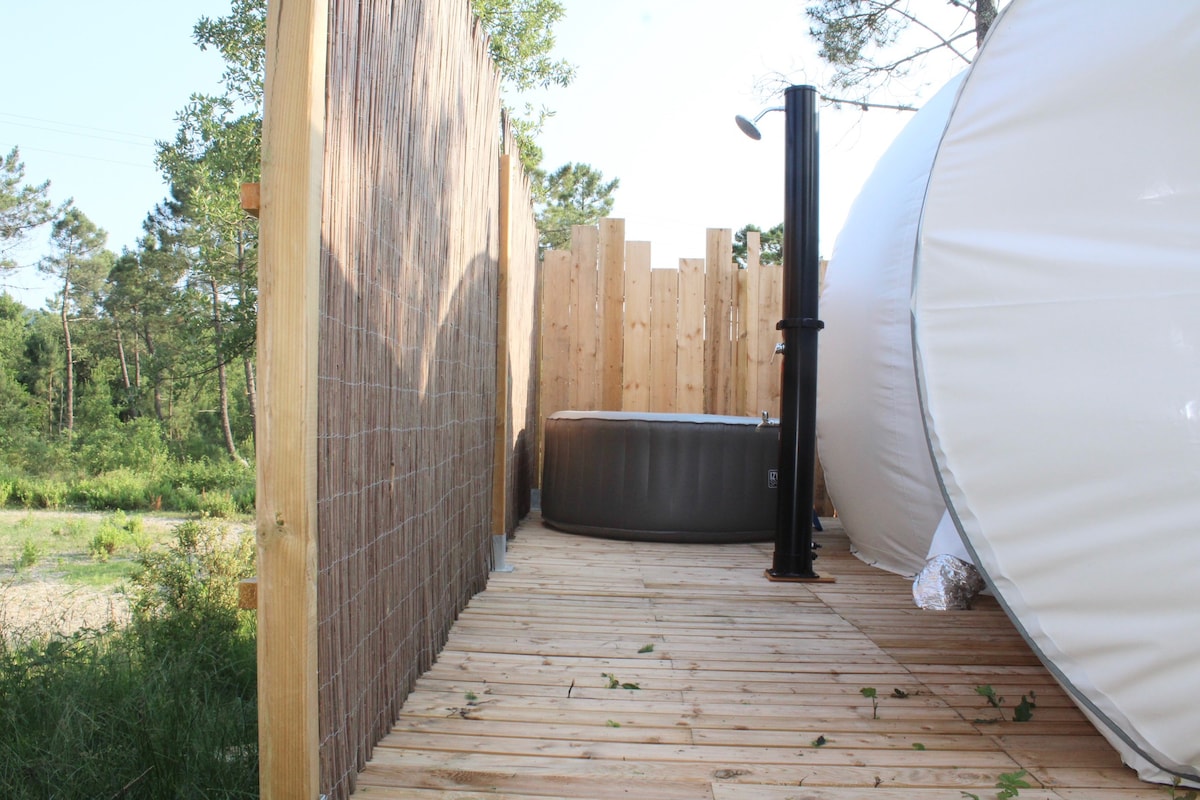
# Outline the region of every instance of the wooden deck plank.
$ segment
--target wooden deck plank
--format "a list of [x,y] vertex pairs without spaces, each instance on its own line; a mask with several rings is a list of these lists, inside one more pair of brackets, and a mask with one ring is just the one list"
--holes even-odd
[[[945,691],[929,694],[909,678],[900,682],[894,681],[895,673],[868,672],[831,674],[827,672],[813,673],[770,673],[732,672],[716,674],[696,671],[688,672],[667,669],[655,676],[655,688],[696,692],[789,694],[794,695],[845,695],[869,706],[869,701],[861,697],[860,688],[878,686],[880,708],[903,707],[913,701],[925,702],[927,698],[936,696],[953,707],[976,706],[984,711],[981,698],[970,688],[948,687],[959,691]],[[459,670],[434,667],[419,680],[418,686],[433,691],[477,690],[481,686],[498,693],[555,694],[561,692],[563,669],[554,667],[497,664],[485,682],[464,683]],[[1037,708],[1075,708],[1064,694],[1052,694],[1054,687],[1043,686],[1037,689]],[[576,671],[580,677],[595,677],[591,669],[580,668]],[[1001,685],[995,689],[1002,696],[1014,697],[1014,693]],[[907,691],[908,697],[901,699],[891,696],[894,690]],[[1017,693],[1030,691],[1030,684],[1015,687]],[[587,687],[575,677],[577,691],[586,691]]]
[[[362,772],[356,796],[386,800],[527,800],[553,798],[664,800],[962,800],[964,791],[992,797],[998,775],[1025,768],[1032,788],[1020,791],[1029,800],[1136,800],[1164,796],[1163,788],[1141,783],[1043,668],[993,600],[983,597],[972,612],[931,613],[912,606],[909,582],[865,565],[852,556],[836,522],[820,535],[820,572],[837,577],[835,584],[771,584],[761,575],[771,556],[770,544],[700,546],[609,541],[557,534],[542,527],[535,516],[520,527],[506,558],[516,571],[493,575],[488,588],[465,608],[436,663],[418,682],[393,728]],[[1011,710],[1023,695],[1036,696],[1032,721],[1011,722]],[[975,689],[983,685],[1004,699],[1004,721]],[[610,675],[639,689],[608,688]],[[877,710],[860,690],[876,688]]]
[[[964,800],[963,789],[922,788],[918,797],[914,797],[912,789],[904,788],[869,787],[860,789],[838,787],[833,789],[810,787],[806,782],[802,795],[796,786],[753,786],[716,784],[713,788],[714,800]],[[1020,800],[1061,800],[1060,795],[1052,791],[1028,789],[1020,791]],[[995,792],[988,794],[986,790],[976,788],[971,791],[982,797],[993,797]]]
[[[862,751],[842,746],[841,738],[827,738],[828,744],[818,747],[808,741],[796,740],[789,746],[736,746],[707,743],[702,745],[609,741],[584,738],[576,740],[543,739],[534,748],[539,755],[561,758],[648,762],[718,762],[748,765],[790,765],[802,760],[805,765],[840,766],[862,766]],[[416,732],[399,730],[392,733],[381,746],[406,751],[427,751],[522,756],[531,750],[530,739],[485,735],[432,733],[427,730]],[[1003,772],[1017,769],[1016,763],[1004,753],[976,748],[963,750],[916,750],[909,748],[888,748],[884,752],[872,754],[872,765],[893,768],[938,767],[963,767],[982,770],[993,769]],[[1072,759],[1070,765],[1055,762],[1055,766],[1075,766],[1079,761]],[[1112,767],[1111,762],[1095,765]]]
[[427,788],[478,788],[486,782],[502,790],[536,792],[542,786],[594,783],[607,793],[603,797],[622,797],[625,784],[670,785],[691,785],[694,797],[703,788],[717,782],[745,784],[776,784],[814,786],[872,787],[876,778],[890,787],[992,787],[998,774],[1017,767],[1007,760],[1007,768],[966,769],[929,767],[809,764],[801,756],[787,764],[754,764],[716,759],[684,762],[635,761],[591,758],[588,750],[573,758],[507,754],[441,753],[379,747],[363,776],[391,776],[392,785],[405,785],[406,780]]
[[[696,714],[692,713],[675,714],[643,711],[635,703],[620,707],[607,705],[591,710],[576,709],[562,710],[533,707],[479,705],[471,707],[464,703],[457,706],[439,705],[429,708],[405,708],[400,724],[415,724],[415,720],[459,717],[463,719],[510,722],[543,722],[547,724],[564,724],[606,725],[610,719],[624,726],[641,726],[647,729],[671,726],[694,730],[712,729],[739,732],[784,731],[814,737],[821,735],[870,732],[882,734],[910,734],[921,742],[926,734],[959,734],[983,737],[989,734],[979,727],[961,719],[926,719],[876,720],[869,718],[833,718],[811,715],[799,719],[794,716],[762,717],[747,715]],[[1029,723],[1031,735],[1054,735],[1089,736],[1095,732],[1088,723]]]

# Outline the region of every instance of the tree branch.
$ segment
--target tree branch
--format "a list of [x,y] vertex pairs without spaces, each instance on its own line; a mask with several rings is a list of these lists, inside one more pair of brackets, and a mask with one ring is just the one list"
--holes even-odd
[[883,104],[843,98],[837,98],[826,95],[820,95],[820,99],[835,105],[845,104],[857,106],[864,111],[874,108],[888,109],[892,110],[916,112],[919,109],[914,106],[908,105]]
[[[866,68],[868,73],[885,72],[889,72],[896,69],[902,65],[917,59],[929,53],[950,45],[948,43],[935,45],[914,52],[889,64],[881,66],[877,65],[870,65]],[[964,37],[974,35],[974,30],[960,33],[948,40],[952,42]],[[969,59],[965,59],[967,63],[971,63]]]
[[892,8],[896,13],[923,29],[937,39],[941,44],[925,50],[922,54],[930,52],[943,45],[966,63],[971,63],[971,59],[954,47],[953,42],[967,35],[974,33],[974,28],[970,31],[957,34],[948,40],[937,31],[908,12],[898,8]]

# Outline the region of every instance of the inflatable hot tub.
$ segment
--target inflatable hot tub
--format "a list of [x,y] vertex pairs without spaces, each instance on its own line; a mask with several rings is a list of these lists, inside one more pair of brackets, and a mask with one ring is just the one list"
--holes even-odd
[[779,428],[762,426],[754,418],[631,412],[597,412],[559,411],[546,420],[541,519],[561,531],[618,539],[704,543],[771,541],[775,533]]

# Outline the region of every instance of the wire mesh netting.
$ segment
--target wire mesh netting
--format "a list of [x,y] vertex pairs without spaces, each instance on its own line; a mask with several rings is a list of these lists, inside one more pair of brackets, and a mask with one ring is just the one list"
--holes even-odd
[[495,426],[498,224],[498,161],[502,138],[497,74],[486,54],[486,41],[461,0],[384,4],[330,0],[330,17],[318,369],[319,683],[321,787],[331,798],[346,797],[376,741],[386,733],[417,677],[432,663],[458,611],[483,587],[489,567],[493,445]]

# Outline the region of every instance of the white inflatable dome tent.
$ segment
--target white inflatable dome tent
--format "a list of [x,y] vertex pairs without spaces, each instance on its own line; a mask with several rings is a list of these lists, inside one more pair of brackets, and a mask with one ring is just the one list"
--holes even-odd
[[[1136,5],[1075,0],[1014,0],[1002,13],[953,101],[919,200],[919,222],[909,254],[912,368],[929,449],[895,471],[918,475],[931,457],[936,484],[960,536],[1012,619],[1071,695],[1144,780],[1200,784],[1200,424],[1200,88],[1200,5],[1178,1]],[[837,450],[848,445],[828,407],[819,406],[820,443],[831,492],[860,553],[903,553],[893,566],[908,572],[928,540],[937,505],[920,485],[920,523],[904,529],[864,496],[875,487],[839,471]],[[847,223],[830,267],[821,359],[822,403],[836,397],[846,366],[833,364],[837,326],[857,324],[852,314],[833,315]],[[859,403],[869,416],[894,415],[883,394]]]
[[955,79],[930,100],[901,132],[877,164],[852,207],[834,249],[824,285],[820,313],[827,326],[819,338],[818,377],[818,447],[828,490],[857,554],[864,562],[911,577],[925,565],[933,536],[947,509],[930,459],[920,408],[911,345],[910,304],[913,258],[922,202],[933,159],[961,79]]

